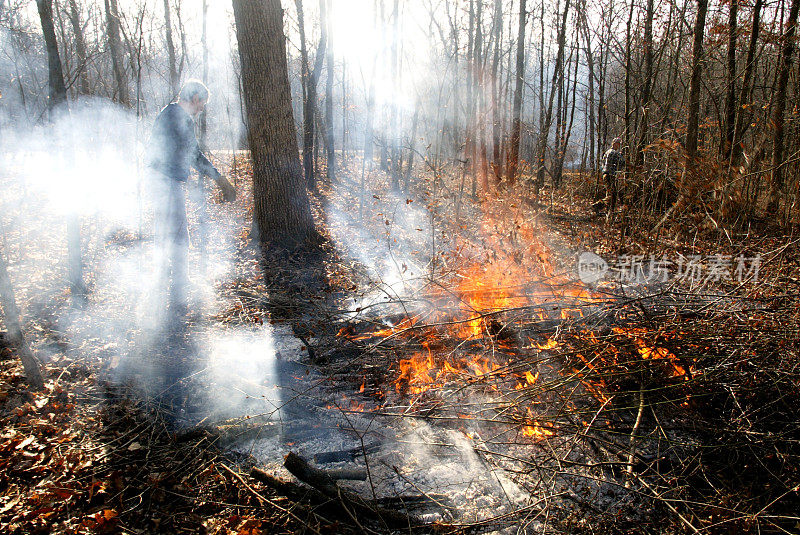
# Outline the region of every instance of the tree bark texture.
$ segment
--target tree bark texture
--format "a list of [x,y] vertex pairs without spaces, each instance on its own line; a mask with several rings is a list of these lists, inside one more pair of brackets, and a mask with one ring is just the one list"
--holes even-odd
[[288,76],[285,38],[283,30],[283,11],[279,0],[233,0],[233,5],[240,59],[244,102],[246,111],[247,135],[253,166],[254,217],[259,228],[259,238],[262,243],[297,244],[311,237],[315,230],[300,163]]

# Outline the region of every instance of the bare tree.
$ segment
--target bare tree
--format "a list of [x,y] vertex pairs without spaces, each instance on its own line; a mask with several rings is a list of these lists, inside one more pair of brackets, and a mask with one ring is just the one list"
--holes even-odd
[[635,164],[638,166],[642,164],[644,160],[644,148],[647,143],[649,114],[649,110],[652,86],[654,53],[653,50],[653,29],[654,7],[654,0],[647,0],[645,14],[644,37],[644,42],[643,40],[645,68],[642,84],[641,101],[640,105],[641,109],[641,125],[639,129],[639,135],[636,146]]
[[[202,7],[202,31],[201,38],[203,70],[202,79],[204,83],[208,84],[209,66],[209,60],[208,37],[207,29],[208,21],[208,0],[203,0]],[[206,150],[207,132],[207,115],[205,109],[200,116],[200,138],[199,142],[202,150]]]
[[505,107],[501,105],[498,88],[499,84],[498,75],[498,71],[500,60],[500,50],[502,46],[501,40],[502,36],[502,0],[494,0],[494,5],[495,9],[494,14],[493,27],[494,53],[492,61],[491,80],[491,101],[492,123],[492,169],[495,181],[500,182],[502,178],[503,171],[502,166],[501,144],[502,126],[502,114],[501,110]]
[[537,174],[535,184],[535,188],[538,194],[539,189],[544,186],[545,170],[546,172],[545,162],[548,137],[552,122],[552,115],[554,98],[562,72],[565,52],[565,45],[567,20],[570,4],[570,0],[566,0],[563,12],[561,14],[561,23],[558,30],[557,45],[557,54],[552,79],[548,105],[544,114],[544,119],[541,131],[539,135],[537,151]]
[[519,154],[521,130],[521,111],[525,64],[524,57],[525,28],[526,20],[526,0],[520,0],[519,25],[518,24],[517,45],[515,87],[513,100],[512,125],[507,172],[507,181],[511,186],[515,183],[519,158]]
[[588,74],[587,72],[588,84],[586,104],[588,121],[587,127],[589,140],[588,146],[589,168],[591,173],[595,173],[595,136],[597,119],[595,112],[595,79],[597,75],[594,54],[592,47],[591,31],[586,12],[586,5],[584,1],[583,8],[579,10],[580,18],[579,23],[580,29],[585,41],[584,50],[587,64]]
[[[66,113],[70,112],[66,106],[66,90],[54,28],[52,14],[52,0],[37,0],[37,4],[48,55],[48,81],[49,93],[48,108],[52,118],[56,109],[62,104]],[[68,269],[72,295],[75,300],[76,304],[82,302],[86,289],[83,279],[81,251],[80,225],[77,215],[72,214],[67,219]],[[68,158],[74,158],[74,149],[71,145],[64,148],[64,156]]]
[[172,96],[177,95],[179,87],[176,53],[173,38],[172,27],[170,15],[170,4],[169,0],[163,0],[165,31],[166,44],[168,56],[169,68],[169,73],[170,87]]
[[771,174],[770,191],[767,209],[767,214],[777,213],[779,198],[779,193],[783,186],[784,178],[783,173],[785,164],[783,159],[785,128],[785,116],[787,101],[787,91],[792,63],[795,50],[794,38],[800,9],[800,0],[792,0],[785,28],[781,38],[781,54],[778,66],[778,78],[775,96],[775,105],[773,113],[773,124]]
[[323,16],[321,23],[327,29],[328,41],[326,53],[326,75],[325,98],[325,137],[327,172],[327,178],[330,183],[336,182],[335,139],[333,125],[333,98],[334,66],[332,44],[331,2],[327,0],[327,4]]
[[67,97],[62,67],[60,59],[53,21],[52,4],[52,0],[37,0],[37,5],[44,37],[46,47],[48,62],[48,82],[49,94],[48,107],[51,111],[60,104],[65,102]]
[[735,124],[738,105],[736,100],[737,96],[737,81],[736,52],[738,29],[738,4],[739,0],[729,0],[727,62],[727,86],[725,108],[725,120],[723,124],[723,131],[721,136],[720,151],[721,155],[726,158],[730,158],[731,156],[735,133]]
[[399,144],[399,109],[396,97],[398,90],[400,61],[399,38],[400,0],[394,0],[392,13],[393,21],[393,29],[391,43],[389,49],[390,72],[392,83],[392,97],[389,107],[388,139],[383,145],[384,162],[386,161],[385,154],[390,154],[391,162],[388,169],[391,177],[391,183],[394,190],[398,189],[401,171],[401,166]]
[[106,25],[108,42],[117,89],[118,102],[126,106],[130,106],[130,100],[127,77],[123,63],[122,45],[120,35],[120,17],[117,0],[105,0]]
[[703,40],[708,4],[707,0],[696,0],[697,6],[697,12],[695,20],[692,53],[692,63],[689,93],[687,129],[685,148],[687,160],[689,167],[693,166],[697,156],[700,101],[700,95],[702,79],[702,72]]
[[[316,187],[314,160],[315,118],[316,114],[317,92],[317,85],[324,59],[327,42],[327,29],[323,26],[319,43],[317,49],[313,72],[309,68],[307,41],[305,30],[304,15],[302,0],[295,0],[298,16],[298,22],[301,46],[301,77],[303,93],[303,164],[305,180],[307,188],[313,191]],[[320,9],[325,10],[325,0],[320,0]]]
[[[488,191],[489,187],[488,180],[488,164],[486,140],[486,119],[487,115],[485,77],[485,61],[483,23],[483,0],[478,0],[476,7],[475,44],[473,54],[474,74],[474,83],[476,90],[475,128],[476,144],[475,148],[476,154],[475,164],[477,179],[474,183],[479,182],[483,191]],[[473,186],[473,196],[475,193],[475,186]]]
[[78,94],[87,95],[91,93],[87,68],[88,58],[87,48],[84,30],[76,0],[69,0],[69,7],[68,18],[72,27],[75,43],[75,51],[78,62],[77,70]]
[[753,9],[751,27],[744,72],[738,101],[736,122],[732,142],[733,147],[730,156],[734,164],[738,163],[743,153],[739,140],[741,139],[750,121],[744,120],[751,115],[743,107],[751,101],[752,90],[754,82],[755,58],[761,26],[761,16],[764,0],[756,0]]

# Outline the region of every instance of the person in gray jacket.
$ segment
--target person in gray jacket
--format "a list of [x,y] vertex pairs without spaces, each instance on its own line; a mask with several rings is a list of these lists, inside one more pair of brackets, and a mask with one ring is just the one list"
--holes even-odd
[[226,201],[234,201],[236,196],[235,190],[201,151],[195,133],[195,117],[202,112],[209,98],[209,91],[203,83],[197,80],[188,80],[181,89],[178,100],[164,107],[155,120],[148,148],[147,158],[155,196],[155,232],[157,252],[160,256],[158,268],[161,288],[169,291],[169,307],[179,315],[187,311],[188,255],[189,241],[186,212],[185,186],[192,168],[202,175],[211,177],[220,188]]

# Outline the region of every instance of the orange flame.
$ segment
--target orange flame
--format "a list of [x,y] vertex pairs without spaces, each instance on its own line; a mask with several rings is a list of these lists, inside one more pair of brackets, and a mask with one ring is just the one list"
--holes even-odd
[[552,428],[552,424],[548,422],[541,424],[535,419],[533,419],[533,414],[530,408],[527,408],[527,413],[530,423],[523,425],[522,430],[523,435],[529,437],[539,440],[552,436],[555,434]]
[[531,437],[538,440],[547,438],[554,435],[553,431],[542,426],[535,420],[532,425],[527,425],[523,426],[522,431],[524,436]]
[[552,339],[548,339],[548,341],[543,344],[538,342],[535,342],[536,346],[539,350],[548,350],[556,348],[558,346],[558,342]]
[[677,357],[666,348],[654,346],[647,343],[642,337],[646,334],[646,330],[642,328],[633,328],[613,327],[613,333],[622,334],[633,340],[640,355],[643,359],[666,360],[672,367],[672,377],[684,377],[689,378],[686,369],[678,363]]

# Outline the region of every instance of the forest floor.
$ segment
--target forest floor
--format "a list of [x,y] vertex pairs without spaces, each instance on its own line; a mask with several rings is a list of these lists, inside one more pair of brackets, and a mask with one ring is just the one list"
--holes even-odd
[[[472,198],[456,176],[434,186],[429,179],[412,185],[410,194],[393,194],[382,171],[369,172],[367,192],[360,194],[361,168],[357,161],[339,170],[340,185],[323,187],[311,200],[325,242],[313,256],[270,251],[261,259],[252,250],[247,229],[249,170],[241,161],[228,173],[236,179],[241,199],[233,206],[212,204],[212,260],[187,331],[206,335],[164,358],[160,338],[148,347],[181,371],[181,389],[168,395],[170,376],[153,378],[158,367],[127,369],[136,360],[137,306],[126,301],[127,263],[106,263],[136,250],[142,240],[129,228],[110,232],[91,217],[84,222],[90,306],[75,313],[63,285],[65,267],[46,260],[62,246],[47,228],[46,209],[22,192],[12,221],[39,216],[35,225],[6,224],[7,249],[30,343],[45,361],[46,389],[30,392],[12,349],[2,347],[0,406],[0,527],[7,533],[341,533],[385,530],[385,524],[327,503],[298,482],[287,488],[253,479],[248,467],[262,464],[284,482],[293,477],[280,466],[288,450],[309,454],[319,440],[278,436],[279,455],[248,435],[232,445],[216,423],[238,414],[228,406],[212,410],[186,397],[226,397],[247,389],[240,380],[217,392],[222,376],[203,382],[191,359],[231,330],[247,329],[229,353],[252,351],[261,326],[292,334],[303,343],[277,353],[299,353],[297,365],[327,389],[312,395],[332,410],[320,413],[340,427],[381,426],[357,436],[393,442],[372,457],[373,477],[404,477],[401,493],[442,499],[441,512],[411,515],[438,522],[420,530],[454,532],[797,532],[800,528],[800,439],[798,351],[800,347],[799,252],[794,236],[770,227],[727,232],[705,215],[674,217],[654,233],[657,219],[624,204],[611,224],[593,210],[592,184],[572,175],[570,194],[546,191],[535,197],[525,183],[509,191]],[[590,251],[612,266],[605,281],[585,286],[578,277],[578,254]],[[651,256],[670,260],[663,285],[624,278],[625,269],[649,262]],[[727,259],[730,278],[701,277],[687,262],[694,258],[705,271],[716,257]],[[760,258],[759,275],[736,280],[736,258]],[[468,483],[437,467],[466,463],[476,474]],[[373,481],[357,490],[365,497],[387,488]],[[427,437],[426,454],[404,445]],[[458,451],[436,449],[440,442],[456,443]],[[246,391],[242,407],[257,397]],[[242,363],[235,354],[221,364]],[[452,490],[435,477],[452,480]]]

